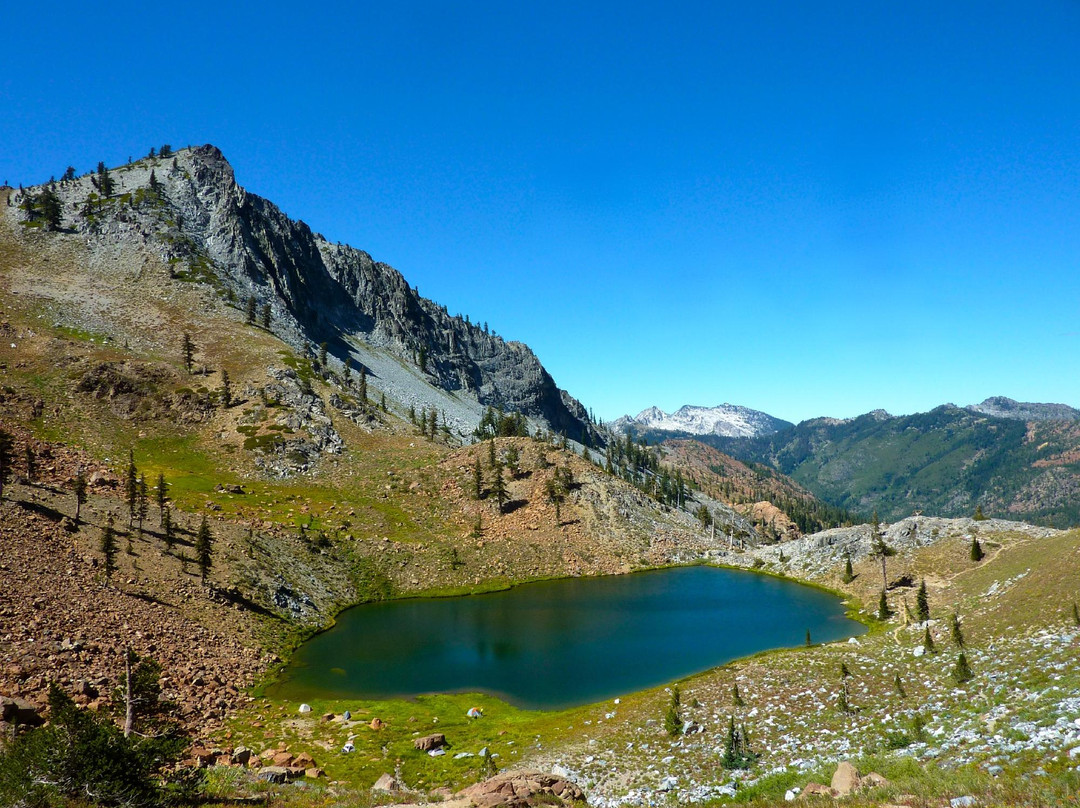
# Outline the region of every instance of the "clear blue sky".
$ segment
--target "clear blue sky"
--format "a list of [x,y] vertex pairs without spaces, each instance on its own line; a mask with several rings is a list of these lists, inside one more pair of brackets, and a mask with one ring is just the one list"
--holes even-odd
[[398,268],[424,294],[533,347],[559,384],[607,419],[652,405],[739,403],[794,420],[825,414],[847,416],[881,407],[899,414],[999,395],[1080,405],[1080,2],[1022,2],[587,3],[307,3],[181,3],[8,3],[0,15],[0,180],[29,183],[146,153],[151,145],[216,143],[233,163],[239,182],[332,239],[347,242]]

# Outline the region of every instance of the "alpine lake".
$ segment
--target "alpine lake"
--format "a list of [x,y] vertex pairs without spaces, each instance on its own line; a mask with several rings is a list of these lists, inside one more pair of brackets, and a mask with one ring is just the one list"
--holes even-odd
[[813,587],[759,573],[706,566],[690,566],[603,577],[561,579],[524,584],[493,593],[455,597],[407,599],[366,604],[345,610],[332,628],[302,643],[267,695],[288,700],[407,698],[426,693],[483,692],[525,709],[560,709],[590,703],[664,684],[764,650],[804,645],[808,630],[814,643],[840,640],[865,633],[865,626],[847,617],[837,596]]

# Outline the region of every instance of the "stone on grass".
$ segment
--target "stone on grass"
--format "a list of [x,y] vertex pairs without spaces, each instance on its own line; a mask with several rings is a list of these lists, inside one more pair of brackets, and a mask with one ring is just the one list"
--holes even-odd
[[846,796],[860,787],[860,778],[857,770],[849,761],[843,761],[838,766],[831,780],[831,789],[836,792],[839,796]]
[[371,790],[393,793],[401,791],[401,783],[389,773],[383,773],[376,781]]
[[421,751],[428,752],[446,745],[446,739],[444,733],[434,733],[420,738],[414,739],[413,743],[415,748]]

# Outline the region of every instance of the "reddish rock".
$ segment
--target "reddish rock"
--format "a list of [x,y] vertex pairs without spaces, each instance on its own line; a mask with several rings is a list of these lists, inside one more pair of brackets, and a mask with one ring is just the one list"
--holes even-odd
[[444,733],[435,733],[420,738],[414,739],[413,743],[415,748],[421,751],[428,752],[440,748],[446,744],[446,739]]

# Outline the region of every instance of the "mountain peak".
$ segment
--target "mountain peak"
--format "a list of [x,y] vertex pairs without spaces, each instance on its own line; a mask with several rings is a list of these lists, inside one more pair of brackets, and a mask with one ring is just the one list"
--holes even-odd
[[965,409],[969,411],[1000,418],[1028,421],[1057,420],[1080,420],[1080,411],[1065,404],[1021,402],[1004,396],[993,396],[976,405],[968,405]]
[[669,414],[655,406],[644,409],[636,417],[624,416],[610,424],[614,432],[624,433],[633,430],[653,430],[684,433],[694,435],[716,435],[726,437],[753,437],[770,434],[792,426],[792,424],[762,412],[736,405],[726,403],[712,407],[693,405],[683,405],[673,413]]

